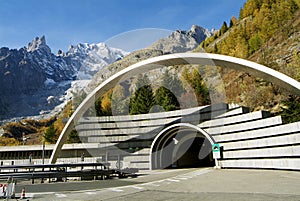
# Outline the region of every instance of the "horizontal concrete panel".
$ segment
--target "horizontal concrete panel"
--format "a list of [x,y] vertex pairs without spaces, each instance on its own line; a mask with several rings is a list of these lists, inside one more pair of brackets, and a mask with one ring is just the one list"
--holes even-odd
[[85,136],[83,137],[93,136],[98,135],[96,136],[103,135],[118,135],[122,134],[131,135],[141,135],[147,133],[153,132],[155,131],[157,133],[164,128],[162,127],[156,126],[158,127],[150,127],[136,128],[124,129],[124,128],[108,130],[78,130],[79,137],[80,136]]
[[109,146],[113,146],[117,144],[118,143],[112,143],[108,141],[99,141],[99,139],[95,138],[89,138],[86,140],[84,141],[88,144],[89,143],[98,143],[98,148],[104,148]]
[[233,108],[227,112],[216,117],[217,118],[222,118],[232,116],[240,115],[246,113],[250,112],[249,111],[249,109],[245,107],[235,107],[237,108]]
[[300,170],[300,158],[279,158],[275,159],[261,159],[241,160],[225,160],[221,161],[221,166],[225,168],[261,168],[280,169],[285,169]]
[[130,155],[132,156],[127,156],[123,158],[124,161],[129,162],[136,162],[141,161],[145,162],[143,161],[148,161],[149,164],[149,155],[145,155],[141,156],[137,155]]
[[146,169],[150,169],[150,163],[146,161],[144,163],[138,162],[131,162],[129,166],[131,168]]
[[137,115],[126,115],[114,116],[94,117],[88,117],[80,118],[79,123],[90,123],[95,122],[93,123],[104,122],[114,122],[133,121],[138,121],[156,119],[161,119],[175,117],[179,117],[197,112],[200,112],[201,110],[206,111],[205,108],[210,108],[210,106],[201,106],[203,107],[198,107],[180,110],[172,111],[168,112],[154,113],[145,114]]
[[136,152],[130,154],[133,155],[146,154],[150,154],[150,148],[144,148]]
[[286,144],[294,144],[299,143],[300,145],[300,130],[299,133],[295,133],[293,134],[287,133],[284,135],[282,135],[271,137],[256,139],[252,139],[244,141],[226,142],[222,143],[222,145],[224,148],[224,150],[233,149],[238,149],[253,148],[271,146],[278,146]]
[[219,127],[211,128],[204,129],[206,132],[212,135],[220,134],[224,133],[228,133],[245,131],[253,129],[258,129],[266,127],[279,125],[282,124],[282,120],[280,116],[275,116],[277,117],[266,118],[268,119],[263,119],[255,121],[242,123],[233,125],[223,126]]
[[218,142],[229,142],[235,140],[239,140],[252,139],[278,135],[291,133],[295,133],[300,131],[300,122],[296,122],[296,123],[287,124],[283,125],[277,125],[273,127],[264,128],[260,128],[256,130],[247,131],[243,132],[228,134],[212,136]]
[[220,118],[207,121],[204,122],[199,125],[197,125],[201,128],[205,128],[218,126],[222,126],[230,124],[237,124],[241,122],[245,122],[250,121],[261,119],[265,116],[265,112],[261,111],[256,111],[258,112],[255,112],[233,116],[228,117],[224,118]]
[[290,145],[292,146],[282,147],[274,147],[270,148],[252,149],[245,150],[231,151],[224,151],[223,155],[224,159],[237,158],[235,159],[242,158],[249,158],[264,157],[268,158],[269,157],[285,157],[300,156],[300,145]]
[[182,118],[180,117],[176,117],[172,118],[168,118],[149,120],[136,121],[120,122],[107,122],[109,123],[101,122],[102,123],[97,122],[87,123],[76,125],[76,129],[79,130],[86,129],[84,130],[93,129],[108,129],[125,128],[130,128],[154,126],[163,126],[170,123],[178,121]]
[[99,142],[121,142],[129,140],[135,137],[136,136],[115,136],[111,137],[107,136],[108,137],[88,137],[88,142],[94,142],[92,143]]

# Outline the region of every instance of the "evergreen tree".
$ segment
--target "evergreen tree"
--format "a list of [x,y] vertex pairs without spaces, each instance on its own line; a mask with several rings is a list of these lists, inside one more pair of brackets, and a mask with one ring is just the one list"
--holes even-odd
[[155,100],[156,104],[162,106],[165,111],[171,111],[175,110],[180,109],[180,105],[175,95],[168,89],[162,86],[161,87],[157,89],[155,96]]
[[282,108],[283,111],[282,111],[281,115],[286,122],[286,123],[290,123],[300,121],[300,98],[297,96],[292,95],[290,96],[289,96],[288,100],[284,101],[285,107]]
[[141,114],[145,114],[149,113],[150,109],[154,106],[155,101],[154,100],[154,94],[152,88],[148,81],[148,78],[145,76],[139,76],[137,81],[136,83],[136,87],[138,88],[130,99],[129,108],[129,113],[132,115]]
[[68,137],[67,143],[81,143],[81,141],[77,131],[76,130],[72,130]]
[[47,142],[52,144],[56,142],[57,138],[56,134],[56,130],[53,124],[49,126],[44,133],[43,137],[46,143]]
[[228,29],[227,23],[224,21],[222,26],[220,30],[220,35],[223,35]]

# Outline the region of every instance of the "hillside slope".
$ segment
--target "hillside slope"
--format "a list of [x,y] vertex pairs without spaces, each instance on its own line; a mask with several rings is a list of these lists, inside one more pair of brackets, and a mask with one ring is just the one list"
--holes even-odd
[[[230,27],[226,27],[225,33],[218,33],[202,42],[195,51],[200,51],[203,47],[206,52],[210,52],[238,57],[254,61],[262,64],[286,74],[300,81],[300,20],[299,1],[290,0],[286,1],[275,0],[271,2],[267,0],[248,0],[245,4],[240,13],[240,19],[235,21],[233,17],[230,22]],[[232,102],[247,106],[256,110],[262,109],[271,111],[275,113],[282,111],[282,107],[285,107],[284,102],[289,99],[289,92],[270,83],[246,73],[222,68],[221,72],[226,89],[227,102]]]

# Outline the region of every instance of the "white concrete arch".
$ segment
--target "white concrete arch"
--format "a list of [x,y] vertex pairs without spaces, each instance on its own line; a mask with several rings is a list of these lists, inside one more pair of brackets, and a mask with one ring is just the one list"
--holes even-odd
[[73,128],[76,121],[83,115],[86,110],[94,104],[94,100],[100,97],[108,90],[117,84],[120,80],[136,74],[165,66],[188,64],[212,65],[230,68],[246,72],[262,78],[266,80],[274,83],[289,90],[293,93],[300,96],[300,83],[297,81],[283,74],[265,66],[247,60],[223,55],[203,53],[179,53],[175,54],[170,54],[152,58],[139,62],[124,69],[115,74],[106,80],[93,90],[79,106],[66,124],[55,146],[50,159],[50,163],[55,163],[63,145],[66,140],[68,135]]

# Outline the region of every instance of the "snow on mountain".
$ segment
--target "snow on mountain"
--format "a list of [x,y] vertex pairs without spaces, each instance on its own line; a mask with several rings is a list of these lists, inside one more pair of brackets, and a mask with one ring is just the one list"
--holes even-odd
[[45,36],[35,38],[27,46],[17,50],[4,47],[0,49],[0,94],[2,94],[0,101],[1,105],[5,106],[5,110],[1,111],[0,120],[16,117],[32,116],[39,115],[38,117],[43,118],[47,114],[52,115],[58,112],[70,98],[71,91],[76,91],[84,88],[91,79],[95,73],[105,66],[123,57],[128,53],[119,49],[108,47],[105,43],[91,44],[83,43],[85,44],[72,45],[66,53],[59,51],[56,55],[52,53],[50,47],[47,45]]
[[65,57],[68,58],[72,58],[72,63],[76,65],[77,67],[77,76],[81,79],[91,79],[93,75],[97,72],[103,67],[117,60],[118,60],[128,54],[128,53],[120,49],[108,47],[105,43],[91,44],[83,43],[82,45],[81,43],[76,46],[71,45],[68,50]]

